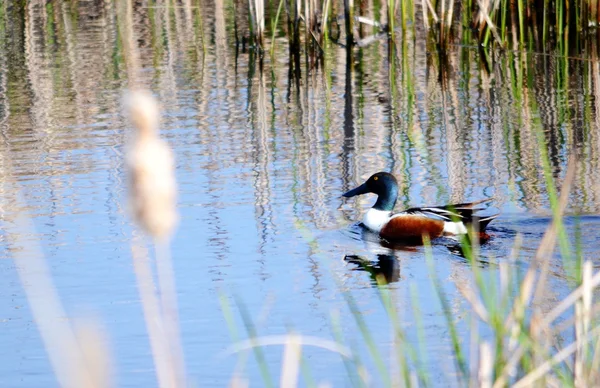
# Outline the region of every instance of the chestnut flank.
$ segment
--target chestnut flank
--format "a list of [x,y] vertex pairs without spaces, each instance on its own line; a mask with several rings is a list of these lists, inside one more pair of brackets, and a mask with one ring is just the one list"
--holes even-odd
[[413,215],[403,215],[392,218],[382,229],[380,233],[381,236],[388,239],[409,239],[420,238],[424,235],[434,238],[441,236],[444,228],[444,221],[432,219],[425,217]]

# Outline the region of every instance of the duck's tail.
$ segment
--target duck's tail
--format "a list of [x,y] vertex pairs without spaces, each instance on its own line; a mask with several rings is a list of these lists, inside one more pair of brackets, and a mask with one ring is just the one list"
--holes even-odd
[[468,219],[464,221],[465,224],[475,228],[480,232],[484,232],[491,221],[492,221],[499,216],[499,213],[493,215],[482,217],[476,216],[472,216]]

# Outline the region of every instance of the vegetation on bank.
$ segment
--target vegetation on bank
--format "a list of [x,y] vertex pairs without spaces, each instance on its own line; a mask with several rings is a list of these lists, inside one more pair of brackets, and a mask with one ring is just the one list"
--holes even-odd
[[590,41],[599,38],[600,2],[596,0],[584,0],[573,2],[566,0],[472,0],[462,1],[444,0],[434,1],[428,0],[366,1],[343,0],[339,1],[325,0],[280,0],[270,3],[260,0],[248,0],[248,2],[233,1],[233,8],[245,10],[249,21],[247,31],[239,28],[242,23],[236,22],[236,41],[241,42],[248,38],[251,46],[260,53],[267,51],[267,35],[271,38],[271,56],[278,29],[288,38],[291,55],[299,53],[303,45],[307,53],[319,55],[329,41],[347,46],[368,44],[375,38],[424,40],[434,48],[443,53],[453,44],[477,45],[486,50],[490,48],[511,49],[524,49],[546,52],[555,50],[565,55],[584,52],[590,48]]

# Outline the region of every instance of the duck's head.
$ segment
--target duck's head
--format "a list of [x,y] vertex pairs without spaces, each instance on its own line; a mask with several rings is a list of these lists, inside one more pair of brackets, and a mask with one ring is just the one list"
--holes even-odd
[[391,211],[395,205],[398,193],[398,184],[396,179],[392,174],[385,172],[379,172],[372,175],[365,183],[343,194],[344,197],[351,197],[368,193],[373,193],[379,196],[373,208],[378,210]]

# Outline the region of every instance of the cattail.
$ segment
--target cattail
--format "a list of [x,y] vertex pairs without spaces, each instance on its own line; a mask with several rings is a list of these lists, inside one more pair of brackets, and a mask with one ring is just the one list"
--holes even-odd
[[[177,222],[176,201],[176,185],[174,171],[174,159],[170,148],[158,136],[159,113],[158,104],[149,92],[136,91],[130,95],[127,102],[131,122],[136,129],[126,155],[126,161],[129,177],[129,199],[131,212],[137,223],[155,240],[156,256],[156,270],[161,301],[154,299],[148,285],[152,284],[152,277],[143,264],[143,259],[134,259],[140,292],[153,347],[153,352],[160,387],[185,387],[185,368],[179,330],[177,300],[172,261],[168,247],[169,239]],[[156,331],[156,322],[162,330]]]
[[174,160],[172,152],[165,142],[160,139],[158,135],[159,111],[158,104],[149,92],[138,91],[131,94],[128,99],[128,104],[130,119],[136,130],[126,156],[126,162],[129,175],[129,198],[132,214],[137,223],[154,238],[162,240],[170,237],[177,222],[176,201],[176,183],[174,173]]

